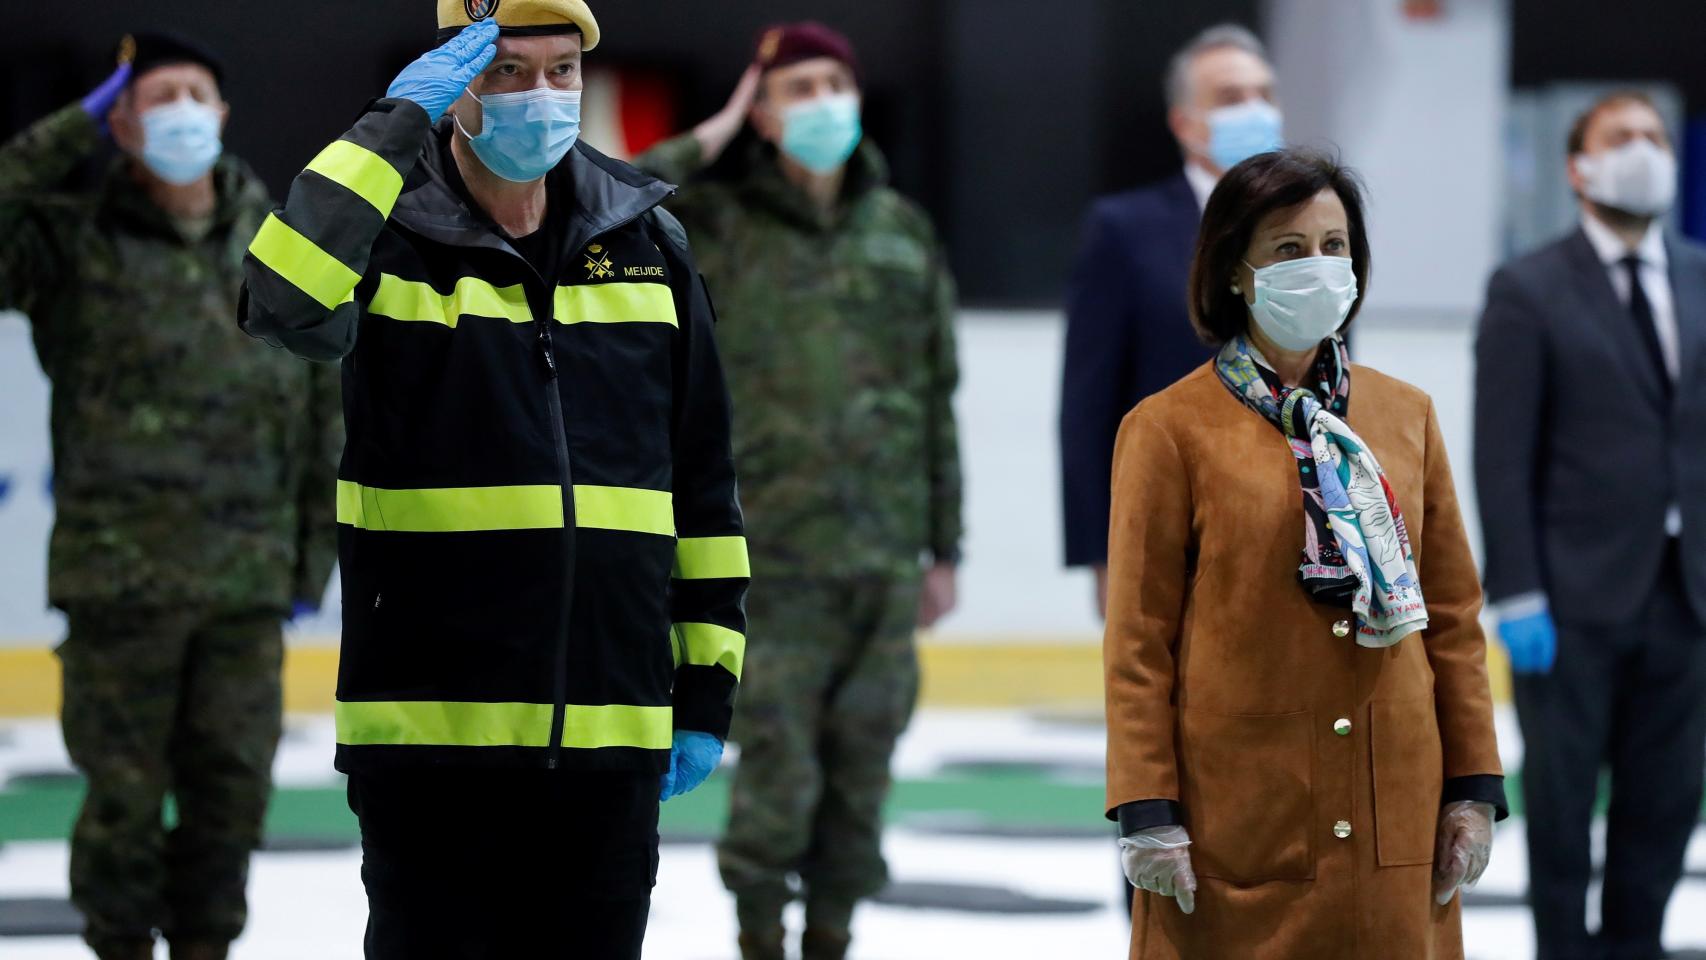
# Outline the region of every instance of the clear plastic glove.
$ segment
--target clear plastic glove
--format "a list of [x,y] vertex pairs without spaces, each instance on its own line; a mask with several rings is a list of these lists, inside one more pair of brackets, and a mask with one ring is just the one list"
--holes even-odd
[[1555,625],[1549,613],[1541,612],[1499,623],[1498,634],[1507,650],[1513,671],[1519,674],[1545,674],[1551,672],[1557,653],[1557,633]]
[[719,764],[724,750],[723,742],[710,734],[696,731],[675,731],[671,750],[669,771],[661,777],[660,801],[666,801],[694,790],[706,780]]
[[1434,871],[1434,897],[1440,905],[1448,904],[1460,889],[1472,888],[1480,879],[1489,862],[1493,836],[1494,807],[1486,802],[1457,801],[1447,805],[1442,809],[1438,825]]
[[1188,850],[1191,841],[1185,828],[1176,824],[1142,831],[1119,839],[1126,878],[1137,888],[1175,898],[1183,914],[1194,913],[1194,897],[1197,885]]
[[496,56],[499,28],[495,20],[489,19],[473,23],[443,45],[424,54],[401,72],[389,87],[386,97],[410,100],[420,105],[435,123]]
[[129,81],[132,73],[132,63],[126,62],[119,65],[116,70],[97,87],[80,101],[80,105],[84,112],[104,130],[110,113]]

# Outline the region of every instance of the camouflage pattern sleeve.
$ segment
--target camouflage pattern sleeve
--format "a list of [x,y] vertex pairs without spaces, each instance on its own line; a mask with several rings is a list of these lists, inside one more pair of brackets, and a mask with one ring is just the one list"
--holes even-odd
[[959,371],[954,323],[957,310],[956,284],[938,245],[931,305],[935,329],[931,342],[927,447],[930,490],[930,550],[937,563],[956,563],[960,560],[963,531],[962,506],[963,489],[957,425],[953,407],[953,397],[959,383]]
[[702,148],[694,135],[689,132],[658,143],[633,160],[635,166],[657,178],[680,185],[692,179],[704,165]]
[[311,399],[307,408],[298,492],[297,562],[293,580],[293,599],[317,605],[323,596],[337,557],[336,505],[335,501],[336,479],[344,441],[341,401],[341,371],[336,364],[309,362]]
[[0,147],[0,309],[32,310],[37,293],[50,287],[64,266],[50,218],[42,216],[38,208],[43,195],[55,190],[99,143],[99,129],[79,105],[73,104],[36,123]]

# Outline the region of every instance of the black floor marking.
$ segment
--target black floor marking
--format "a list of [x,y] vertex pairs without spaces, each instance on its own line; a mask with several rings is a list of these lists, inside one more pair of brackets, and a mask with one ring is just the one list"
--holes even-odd
[[1087,913],[1106,909],[1106,904],[1094,901],[1038,897],[1005,887],[939,882],[898,882],[892,884],[874,898],[875,902],[890,906],[920,909],[985,914],[1026,915],[1046,915]]
[[17,937],[80,936],[83,929],[83,918],[66,900],[43,898],[0,898],[0,937]]

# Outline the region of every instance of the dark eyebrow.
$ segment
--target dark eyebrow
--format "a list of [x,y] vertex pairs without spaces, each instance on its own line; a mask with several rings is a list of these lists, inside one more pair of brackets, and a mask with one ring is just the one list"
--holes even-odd
[[1305,236],[1302,232],[1294,231],[1284,233],[1271,235],[1268,239],[1275,240],[1285,238],[1304,238]]

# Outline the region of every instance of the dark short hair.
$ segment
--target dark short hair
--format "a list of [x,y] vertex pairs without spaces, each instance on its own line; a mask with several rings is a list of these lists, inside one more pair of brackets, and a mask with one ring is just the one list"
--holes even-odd
[[1217,347],[1247,332],[1250,321],[1249,307],[1243,296],[1232,292],[1233,278],[1249,247],[1256,225],[1269,213],[1302,205],[1324,190],[1334,190],[1346,209],[1353,269],[1358,285],[1358,296],[1341,330],[1355,318],[1367,294],[1371,266],[1364,211],[1364,190],[1359,176],[1332,156],[1311,149],[1289,148],[1253,156],[1226,172],[1208,200],[1202,220],[1188,286],[1191,322],[1204,342]]
[[1569,131],[1566,144],[1568,157],[1584,152],[1587,133],[1593,122],[1603,112],[1615,106],[1631,103],[1643,105],[1662,116],[1656,103],[1648,93],[1634,89],[1623,89],[1610,92],[1600,97],[1576,118]]

